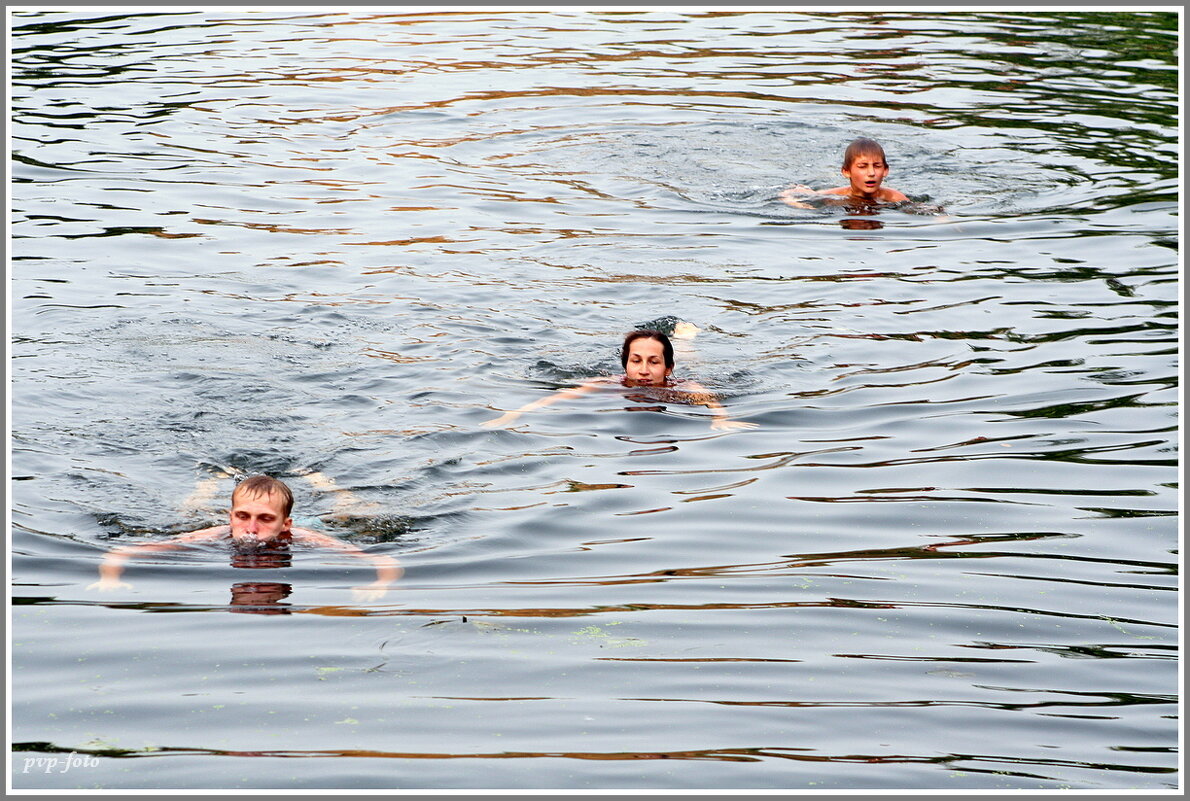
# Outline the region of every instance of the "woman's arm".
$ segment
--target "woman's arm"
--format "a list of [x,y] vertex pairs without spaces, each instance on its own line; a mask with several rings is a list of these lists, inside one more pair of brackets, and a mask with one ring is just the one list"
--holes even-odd
[[725,409],[716,396],[700,384],[690,381],[684,391],[690,392],[690,401],[695,404],[705,406],[711,410],[713,415],[711,426],[712,430],[741,430],[758,428],[757,424],[749,422],[732,420]]
[[564,399],[576,398],[593,391],[606,384],[607,379],[594,379],[576,387],[565,389],[529,403],[516,410],[507,412],[499,417],[481,423],[484,427],[493,428],[502,427],[514,421],[521,415],[527,412],[550,405]]

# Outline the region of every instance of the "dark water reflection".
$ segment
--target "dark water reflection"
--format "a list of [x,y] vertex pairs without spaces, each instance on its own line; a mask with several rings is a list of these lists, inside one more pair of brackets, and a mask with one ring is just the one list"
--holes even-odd
[[[14,788],[393,788],[1122,790],[1178,787],[1178,17],[1171,13],[1094,12],[316,12],[309,10],[192,13],[20,12],[12,15],[12,773]],[[264,563],[209,549],[161,554],[126,566],[127,591],[88,591],[105,548],[219,523],[234,475],[271,471],[293,485],[299,514],[370,551],[400,558],[406,576],[379,601],[351,600],[368,568],[315,550]],[[622,332],[686,320],[702,330],[678,345],[678,374],[710,386],[752,431],[715,432],[708,408],[616,389],[526,413],[511,430],[479,424],[586,377],[616,374]],[[788,184],[836,185],[843,144],[861,133],[882,141],[909,207],[792,209],[777,198]],[[26,760],[74,753],[98,764],[47,774]],[[210,478],[219,489],[196,504],[182,501]]]

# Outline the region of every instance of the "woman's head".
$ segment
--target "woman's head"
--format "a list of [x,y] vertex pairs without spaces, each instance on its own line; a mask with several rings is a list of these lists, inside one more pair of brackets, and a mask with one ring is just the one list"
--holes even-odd
[[673,347],[668,337],[662,332],[650,329],[634,330],[626,335],[621,352],[621,361],[627,378],[633,383],[644,385],[659,386],[664,385],[674,366],[674,354]]

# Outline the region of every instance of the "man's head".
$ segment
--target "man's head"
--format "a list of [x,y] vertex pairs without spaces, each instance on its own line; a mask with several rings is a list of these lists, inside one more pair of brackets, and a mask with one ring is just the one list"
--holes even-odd
[[230,524],[232,537],[238,543],[260,543],[272,541],[292,527],[291,513],[293,504],[292,491],[282,482],[266,475],[254,475],[239,483],[233,491],[231,499]]

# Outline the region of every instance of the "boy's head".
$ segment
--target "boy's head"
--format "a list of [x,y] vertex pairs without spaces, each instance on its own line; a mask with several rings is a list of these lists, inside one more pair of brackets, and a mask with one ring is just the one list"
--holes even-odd
[[866,156],[877,158],[887,167],[888,163],[885,153],[881,145],[873,139],[865,137],[858,137],[849,144],[844,153],[842,168],[845,172],[850,169],[853,162],[860,156]]
[[861,137],[854,140],[845,151],[842,173],[850,182],[850,192],[853,197],[871,200],[878,200],[882,182],[889,172],[889,167],[882,147],[874,140]]
[[232,537],[236,542],[249,543],[267,542],[290,530],[292,523],[290,515],[293,505],[293,494],[284,482],[265,475],[254,475],[239,483],[233,491],[231,498],[230,523]]

